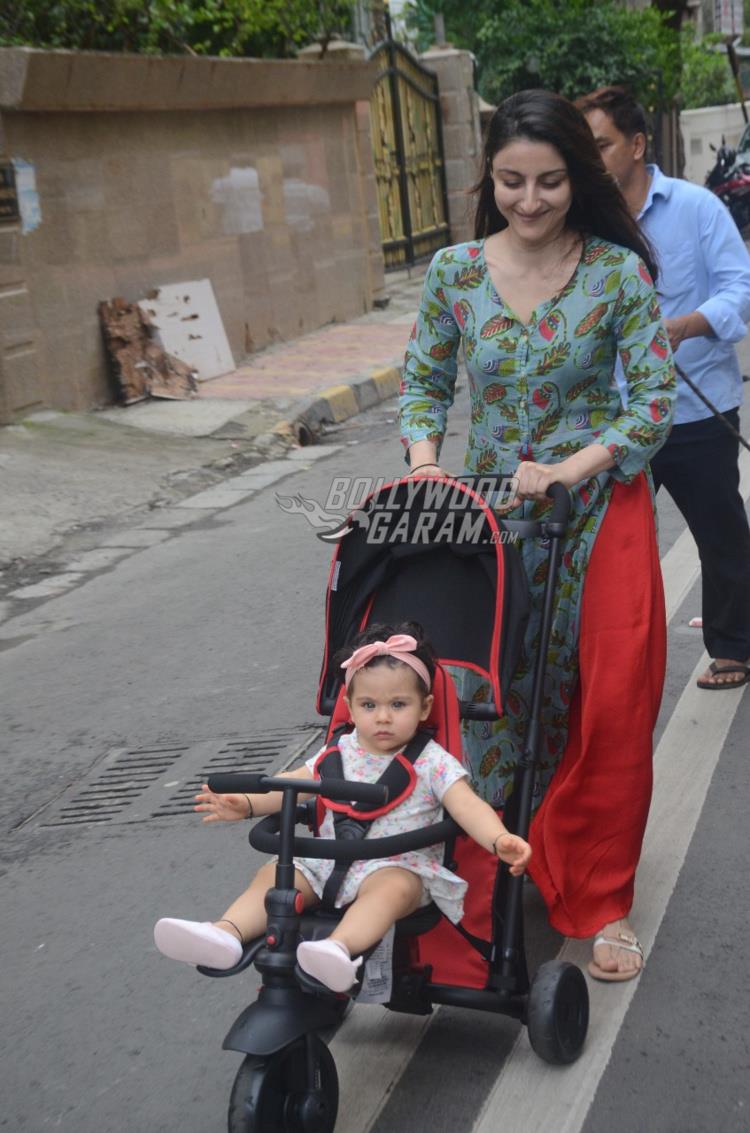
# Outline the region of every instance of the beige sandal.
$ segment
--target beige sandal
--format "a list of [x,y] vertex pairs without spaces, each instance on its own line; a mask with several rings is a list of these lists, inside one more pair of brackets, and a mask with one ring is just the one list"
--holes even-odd
[[606,982],[623,982],[637,977],[641,972],[645,964],[643,949],[637,938],[633,933],[625,931],[619,931],[616,937],[607,936],[602,933],[597,936],[593,943],[593,948],[603,944],[634,953],[640,956],[642,961],[641,967],[624,971],[603,969],[592,959],[588,965],[589,974],[595,979]]

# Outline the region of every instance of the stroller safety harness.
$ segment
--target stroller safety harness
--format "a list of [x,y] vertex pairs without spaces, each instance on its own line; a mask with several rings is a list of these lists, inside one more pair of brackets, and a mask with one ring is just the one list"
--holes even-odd
[[[334,835],[337,840],[364,839],[372,822],[397,807],[412,794],[416,783],[416,774],[413,766],[432,737],[428,731],[420,729],[403,751],[395,756],[377,781],[377,785],[387,789],[389,799],[385,805],[376,808],[360,802],[351,804],[334,801],[319,794],[316,809],[316,837],[319,833],[325,810],[333,812]],[[334,735],[332,744],[319,756],[314,768],[314,775],[325,783],[326,778],[340,781],[345,779],[342,757],[338,741],[346,729],[341,728]],[[324,911],[331,911],[352,863],[336,862],[322,893],[321,906]]]

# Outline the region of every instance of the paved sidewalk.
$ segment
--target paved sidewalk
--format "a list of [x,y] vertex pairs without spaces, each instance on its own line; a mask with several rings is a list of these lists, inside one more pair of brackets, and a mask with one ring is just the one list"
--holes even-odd
[[0,581],[7,586],[36,559],[53,551],[67,535],[115,520],[133,520],[147,508],[161,508],[243,472],[262,461],[279,456],[296,445],[319,442],[334,425],[397,393],[404,351],[419,300],[424,266],[387,276],[388,305],[346,324],[330,325],[290,343],[276,345],[253,357],[231,374],[201,384],[198,398],[189,401],[149,400],[124,408],[118,407],[87,413],[39,412],[0,430]]

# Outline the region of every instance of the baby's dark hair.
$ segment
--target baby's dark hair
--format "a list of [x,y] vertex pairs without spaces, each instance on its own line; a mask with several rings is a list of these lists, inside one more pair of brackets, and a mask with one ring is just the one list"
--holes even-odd
[[[372,624],[352,638],[347,645],[337,653],[334,659],[334,669],[338,672],[342,663],[348,659],[356,648],[378,641],[384,641],[393,635],[408,634],[415,638],[418,647],[412,652],[414,656],[423,662],[429,674],[432,686],[438,658],[433,647],[425,636],[421,624],[414,622],[404,622],[396,625],[382,624]],[[371,669],[384,664],[393,669],[402,663],[392,656],[385,654],[374,657],[363,669]],[[430,691],[423,679],[415,672],[414,674],[420,693],[425,697]],[[350,690],[356,677],[355,673],[350,684]]]

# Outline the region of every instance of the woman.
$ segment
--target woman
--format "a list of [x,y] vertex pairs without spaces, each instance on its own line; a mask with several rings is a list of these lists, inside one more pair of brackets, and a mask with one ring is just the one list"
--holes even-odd
[[[566,99],[546,91],[525,91],[511,97],[495,112],[487,132],[477,198],[474,241],[439,251],[428,270],[421,307],[407,352],[401,403],[402,431],[411,471],[418,476],[440,475],[439,452],[454,391],[458,345],[463,341],[472,402],[466,471],[515,473],[519,514],[538,518],[549,505],[545,490],[556,480],[570,488],[573,508],[558,587],[545,690],[544,745],[531,841],[534,851],[530,872],[546,900],[552,925],[567,936],[596,937],[590,971],[597,979],[622,980],[638,975],[643,953],[627,920],[651,793],[652,734],[661,696],[665,663],[665,614],[647,463],[668,436],[676,387],[671,355],[655,296],[652,254],[601,159],[584,118]],[[501,722],[490,725],[466,724],[465,742],[475,788],[498,808],[507,800],[525,731],[546,558],[545,549],[529,539],[521,548],[534,604],[524,651]],[[616,354],[620,353],[628,383],[628,407],[624,410],[613,376]],[[463,698],[487,696],[478,679],[457,670]]]

